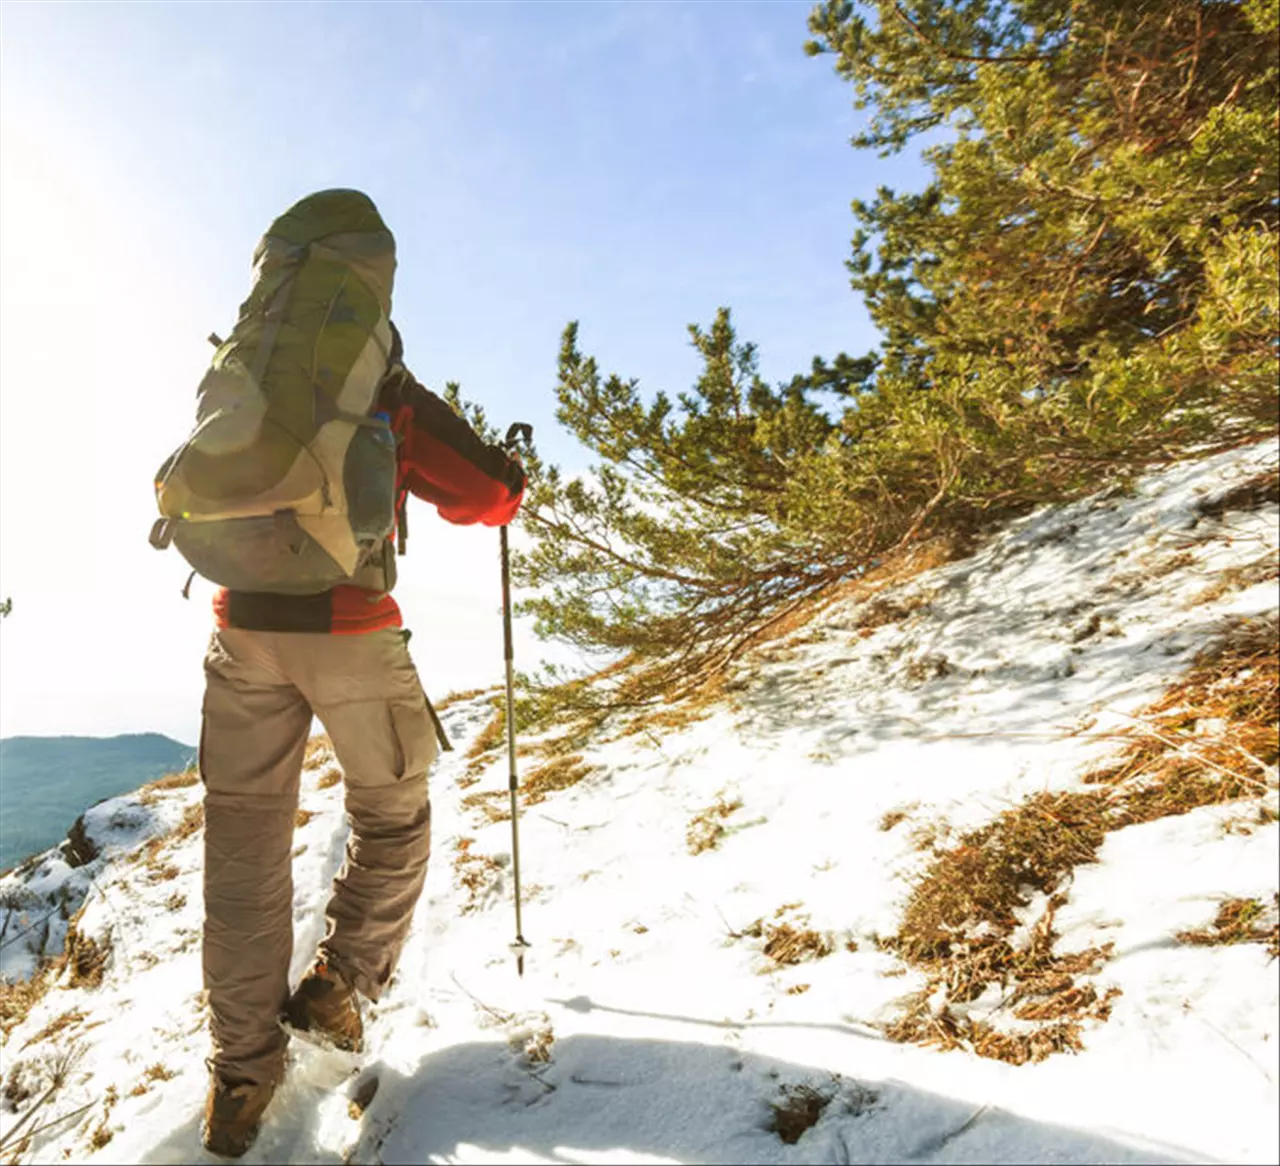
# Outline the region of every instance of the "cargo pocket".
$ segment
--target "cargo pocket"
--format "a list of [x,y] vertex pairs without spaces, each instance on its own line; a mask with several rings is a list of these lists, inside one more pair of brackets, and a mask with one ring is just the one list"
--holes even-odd
[[396,739],[395,775],[397,780],[424,776],[437,755],[438,749],[434,724],[429,714],[424,700],[421,704],[394,703],[390,706],[393,729]]

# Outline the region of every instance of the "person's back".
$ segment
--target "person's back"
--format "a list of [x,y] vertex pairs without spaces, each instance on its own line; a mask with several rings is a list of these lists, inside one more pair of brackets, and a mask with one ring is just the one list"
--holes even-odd
[[[437,753],[440,731],[410,656],[400,610],[394,598],[397,530],[391,530],[341,583],[310,592],[222,587],[214,597],[215,628],[204,663],[206,678],[199,760],[205,791],[205,911],[203,969],[211,1016],[211,1082],[203,1128],[205,1148],[225,1156],[241,1156],[251,1143],[284,1069],[289,1030],[352,1049],[363,1040],[358,996],[376,1001],[392,976],[423,886],[429,852],[428,770]],[[399,335],[387,320],[391,342],[370,412],[384,415],[396,440],[395,523],[402,537],[408,495],[431,502],[449,522],[501,525],[513,519],[522,499],[525,478],[518,462],[481,438],[441,400],[417,383],[405,366]],[[291,994],[287,978],[292,954],[292,837],[303,760],[313,716],[323,723],[344,773],[351,832],[326,912],[327,929],[310,970]]]

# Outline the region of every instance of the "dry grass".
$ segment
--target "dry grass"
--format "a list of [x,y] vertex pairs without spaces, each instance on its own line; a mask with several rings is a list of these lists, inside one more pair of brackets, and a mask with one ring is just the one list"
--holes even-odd
[[1229,899],[1222,902],[1211,928],[1177,933],[1180,942],[1198,946],[1219,946],[1246,943],[1260,943],[1264,945],[1272,959],[1280,958],[1280,894],[1277,894],[1270,910],[1258,899]]
[[199,771],[194,767],[183,771],[166,775],[141,787],[144,792],[160,792],[190,787],[199,783],[200,779]]
[[909,659],[903,669],[903,675],[910,684],[919,685],[951,675],[954,670],[944,653],[929,653],[922,656]]
[[315,812],[299,807],[295,812],[294,819],[294,824],[295,828],[301,828],[306,826],[315,816]]
[[1187,549],[1165,557],[1154,562],[1148,562],[1145,566],[1147,574],[1152,578],[1162,578],[1176,571],[1193,565],[1196,561],[1196,555]]
[[1264,827],[1280,821],[1280,811],[1265,802],[1254,806],[1249,813],[1229,819],[1223,823],[1223,834],[1232,835],[1251,836],[1258,827]]
[[928,608],[932,600],[931,595],[919,594],[899,598],[876,594],[860,609],[854,626],[865,635],[883,626],[903,621],[915,613]]
[[731,938],[750,938],[763,940],[761,951],[770,963],[764,970],[770,970],[785,966],[791,966],[829,956],[836,949],[830,938],[808,927],[808,916],[794,914],[802,904],[790,903],[777,908],[773,921],[757,919],[739,932],[730,932]]
[[102,1149],[112,1141],[114,1133],[105,1118],[95,1129],[88,1139],[88,1147],[93,1153]]
[[330,765],[318,778],[316,783],[317,789],[325,789],[330,788],[338,784],[342,779],[342,771],[337,765]]
[[[1199,655],[1187,674],[1141,716],[1118,758],[1087,775],[1085,792],[1040,793],[937,855],[909,899],[898,933],[882,944],[928,976],[927,987],[907,1002],[904,1014],[885,1030],[892,1039],[950,1048],[967,1046],[979,1055],[1021,1064],[1082,1047],[1082,1023],[1107,1019],[1116,988],[1100,996],[1092,985],[1076,983],[1077,976],[1095,974],[1110,955],[1109,945],[1069,954],[1055,953],[1054,914],[1067,900],[1061,892],[1075,867],[1096,861],[1098,849],[1110,831],[1215,804],[1258,797],[1280,752],[1275,715],[1278,687],[1275,617],[1234,622],[1222,637]],[[958,1013],[951,1006],[971,1003],[997,985],[1017,1020],[1040,1027],[1004,1033],[985,1020]],[[1013,944],[1019,911],[1029,905],[1029,892],[1047,895],[1047,908],[1024,942]]]
[[[572,787],[594,772],[594,767],[585,762],[580,754],[563,755],[533,769],[519,781],[518,792],[523,805],[530,806],[543,802],[551,793]],[[479,810],[490,824],[509,821],[511,816],[509,789],[495,790],[479,790],[466,795],[460,800],[464,808]],[[476,783],[468,780],[463,787]]]
[[30,979],[12,982],[0,981],[0,1032],[6,1035],[27,1017],[32,1009],[46,993],[51,984],[51,965],[45,964],[40,967]]
[[495,687],[491,686],[487,688],[479,688],[449,693],[440,701],[434,705],[438,713],[442,712],[457,704],[474,699],[495,691]]
[[1198,503],[1196,510],[1202,516],[1220,520],[1229,511],[1253,511],[1266,504],[1280,502],[1280,470],[1272,469],[1258,474],[1211,501]]
[[595,771],[593,767],[586,763],[581,755],[569,754],[555,759],[531,771],[519,784],[525,805],[533,805],[544,801],[550,793],[566,789],[576,785]]
[[911,812],[918,808],[919,802],[895,808],[885,812],[879,823],[879,830],[886,832],[892,830],[909,816]]
[[198,802],[187,808],[181,820],[172,832],[171,838],[176,841],[184,840],[191,837],[204,828],[204,807],[203,802]]
[[721,838],[727,832],[723,821],[743,806],[742,800],[736,798],[732,801],[727,801],[721,795],[714,804],[701,811],[691,819],[686,832],[687,851],[691,855],[697,855],[716,848]]
[[[710,716],[726,699],[734,684],[723,672],[718,672],[700,683],[691,691],[673,699],[663,706],[642,712],[630,718],[619,735],[625,737],[643,733],[655,738],[660,733],[675,733]],[[625,683],[622,692],[626,691]]]
[[164,905],[165,909],[172,912],[180,911],[186,905],[187,899],[186,895],[179,892],[174,892],[165,900]]
[[770,1103],[772,1119],[768,1128],[777,1135],[785,1144],[794,1145],[806,1131],[814,1126],[833,1097],[807,1085],[781,1086],[781,1099]]
[[51,1021],[43,1028],[24,1042],[23,1048],[40,1043],[63,1032],[70,1027],[81,1024],[86,1018],[86,1014],[80,1010],[74,1008],[62,1013]]
[[828,938],[811,929],[793,926],[786,922],[778,924],[766,924],[764,930],[765,942],[762,951],[765,956],[779,966],[788,966],[822,958],[832,953],[834,947]]
[[1280,756],[1280,728],[1275,715],[1280,696],[1280,659],[1277,655],[1277,619],[1273,616],[1234,621],[1214,644],[1200,654],[1186,675],[1136,719],[1130,742],[1117,760],[1086,775],[1086,783],[1112,787],[1109,796],[1121,826],[1148,821],[1207,805],[1261,795]]
[[506,723],[505,705],[496,699],[492,702],[494,711],[490,719],[482,728],[473,741],[466,754],[468,760],[474,761],[500,748],[505,743]]
[[555,1039],[553,1031],[549,1024],[540,1027],[524,1042],[522,1052],[527,1062],[531,1064],[546,1064],[552,1060],[552,1049]]
[[496,823],[510,820],[509,790],[484,790],[468,794],[461,799],[461,804],[464,808],[480,810],[488,823]]
[[492,703],[494,711],[491,717],[473,740],[465,755],[468,764],[458,783],[464,786],[474,783],[493,760],[493,754],[506,743],[506,717],[504,703],[495,697]]
[[1232,592],[1280,578],[1280,555],[1273,552],[1244,565],[1223,570],[1215,581],[1191,599],[1189,606],[1193,607],[1213,602]]
[[303,765],[304,770],[309,770],[317,768],[331,758],[334,752],[331,740],[326,734],[318,734],[309,740],[305,749]]
[[461,910],[464,915],[478,910],[483,896],[493,883],[495,875],[501,873],[502,867],[492,856],[471,853],[470,848],[474,842],[473,838],[465,837],[459,839],[455,845],[453,864],[456,882],[467,894],[467,900]]

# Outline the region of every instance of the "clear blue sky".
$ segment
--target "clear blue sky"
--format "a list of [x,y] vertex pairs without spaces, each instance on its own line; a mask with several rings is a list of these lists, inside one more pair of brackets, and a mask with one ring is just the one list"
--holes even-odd
[[[545,456],[577,469],[585,457],[553,423],[556,352],[565,322],[581,320],[581,346],[608,370],[639,378],[646,390],[686,388],[698,369],[684,327],[731,305],[742,337],[758,343],[765,377],[785,381],[816,354],[863,353],[877,340],[843,269],[854,224],[848,204],[879,186],[920,186],[920,164],[856,153],[847,143],[862,119],[828,59],[804,57],[808,1],[668,3],[17,3],[0,5],[0,277],[0,591],[15,595],[4,655],[18,655],[20,615],[77,580],[57,609],[67,620],[92,573],[127,540],[132,550],[109,571],[146,598],[138,617],[164,603],[175,567],[134,553],[154,513],[151,472],[190,427],[193,392],[209,353],[204,336],[228,328],[248,288],[250,252],[266,224],[297,197],[330,185],[357,186],[373,196],[399,241],[395,310],[411,367],[432,387],[455,378],[497,423],[531,420]],[[93,482],[91,521],[101,552],[69,544],[35,567],[28,552],[50,526],[33,523],[31,498],[81,512],[89,496],[66,484],[67,457]],[[34,449],[30,431],[54,394],[70,427],[60,461]],[[15,670],[4,668],[4,732],[48,731],[45,717],[8,714]],[[146,727],[118,711],[69,719],[65,730]],[[429,550],[406,573],[431,573]],[[147,591],[162,574],[165,599]]]

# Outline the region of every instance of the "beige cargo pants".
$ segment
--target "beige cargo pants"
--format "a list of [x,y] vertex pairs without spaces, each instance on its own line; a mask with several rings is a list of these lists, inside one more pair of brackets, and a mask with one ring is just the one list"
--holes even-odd
[[324,724],[345,774],[345,805],[351,828],[344,860],[328,902],[322,953],[366,997],[376,1000],[394,970],[424,882],[429,852],[428,770],[438,747],[423,688],[398,628],[357,635],[264,632],[232,629],[215,632],[205,660],[206,683],[199,761],[205,792],[205,842],[203,975],[211,1013],[212,1069],[226,1079],[264,1082],[282,1075],[286,1040],[277,1018],[290,990],[288,977],[293,945],[292,842],[303,758],[314,713]]

